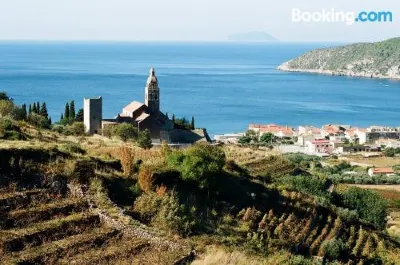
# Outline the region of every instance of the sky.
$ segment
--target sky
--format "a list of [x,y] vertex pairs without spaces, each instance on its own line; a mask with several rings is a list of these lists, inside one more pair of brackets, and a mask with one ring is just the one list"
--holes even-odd
[[[122,41],[225,41],[229,35],[234,34],[255,31],[263,31],[282,41],[289,42],[344,42],[375,41],[400,36],[400,0],[281,0],[277,1],[263,0],[0,0],[0,40],[99,40]],[[332,8],[338,11],[391,11],[393,15],[393,23],[359,23],[349,26],[342,22],[332,23],[320,23],[292,22],[292,8],[297,8],[303,11],[319,11],[323,8],[328,10]]]

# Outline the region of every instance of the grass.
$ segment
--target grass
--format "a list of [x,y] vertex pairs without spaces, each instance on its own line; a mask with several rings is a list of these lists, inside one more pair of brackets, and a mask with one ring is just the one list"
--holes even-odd
[[66,264],[70,265],[75,264],[83,265],[88,264],[107,264],[112,260],[112,262],[117,262],[114,260],[129,256],[134,256],[137,252],[146,247],[150,244],[146,241],[137,239],[129,240],[125,239],[121,239],[116,243],[101,249],[93,249],[77,255],[73,257],[68,257],[63,259],[58,262],[61,264]]
[[372,167],[372,166],[379,167],[392,167],[400,164],[400,158],[396,157],[378,157],[364,158],[360,156],[347,156],[345,161],[368,165]]
[[119,232],[113,228],[99,227],[101,228],[96,228],[86,233],[75,235],[56,241],[49,242],[37,247],[30,248],[20,253],[13,253],[5,259],[9,260],[9,264],[17,264],[22,262],[33,263],[41,263],[45,261],[50,263],[50,260],[55,260],[61,257],[74,255],[81,251],[85,251],[95,246],[100,246],[109,239],[119,234]]

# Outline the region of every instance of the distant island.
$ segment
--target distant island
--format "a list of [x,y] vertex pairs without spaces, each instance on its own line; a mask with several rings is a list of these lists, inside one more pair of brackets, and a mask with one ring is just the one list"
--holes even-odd
[[275,42],[279,40],[265,32],[259,31],[254,31],[252,32],[233,34],[227,37],[229,41],[256,42]]
[[375,78],[379,78],[400,79],[400,38],[394,38],[385,41],[373,43],[361,43],[332,48],[318,49],[310,51],[299,57],[284,63],[277,68],[279,70],[295,72],[302,72],[324,74],[344,76],[349,76]]

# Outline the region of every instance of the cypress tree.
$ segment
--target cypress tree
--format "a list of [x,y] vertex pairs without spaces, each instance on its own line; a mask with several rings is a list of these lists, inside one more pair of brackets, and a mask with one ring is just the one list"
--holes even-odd
[[26,104],[24,104],[20,107],[22,108],[23,120],[27,120],[27,115],[28,117],[27,112]]
[[195,121],[193,116],[192,115],[191,125],[191,129],[194,130],[195,128]]
[[69,116],[69,120],[72,121],[75,119],[75,108],[74,101],[71,101],[70,104]]
[[50,116],[48,119],[48,121],[49,127],[52,123],[52,120]]
[[168,119],[169,119],[168,114],[168,112],[165,113],[165,114],[167,118]]
[[38,101],[36,105],[36,108],[37,114],[41,115],[40,114],[40,102]]
[[48,116],[47,107],[45,102],[43,102],[40,110],[40,115],[46,118],[48,118]]
[[30,116],[32,113],[32,106],[33,105],[29,104],[29,108],[28,113]]
[[69,110],[69,103],[67,102],[65,106],[64,116],[64,120],[65,118],[68,122],[69,120],[70,115]]
[[175,115],[173,113],[172,118],[172,120],[175,124]]
[[64,119],[64,118],[63,114],[61,114],[60,121],[61,123]]
[[33,103],[32,109],[32,113],[37,113],[36,104],[37,103]]

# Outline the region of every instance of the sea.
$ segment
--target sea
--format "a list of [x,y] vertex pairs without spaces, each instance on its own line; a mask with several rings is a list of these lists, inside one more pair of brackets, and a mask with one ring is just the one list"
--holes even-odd
[[177,117],[195,118],[196,127],[205,128],[211,135],[245,131],[249,123],[267,124],[272,123],[296,127],[300,125],[346,124],[364,127],[374,125],[400,126],[400,81],[283,72],[275,69],[282,63],[313,49],[342,45],[334,43],[230,43],[128,42],[0,42],[0,91],[5,91],[19,104],[45,101],[53,121],[58,121],[66,103],[74,99],[77,109],[83,106],[83,98],[103,96],[103,118],[114,118],[123,107],[132,101],[144,102],[144,89],[150,67],[155,67],[160,87],[161,110]]

